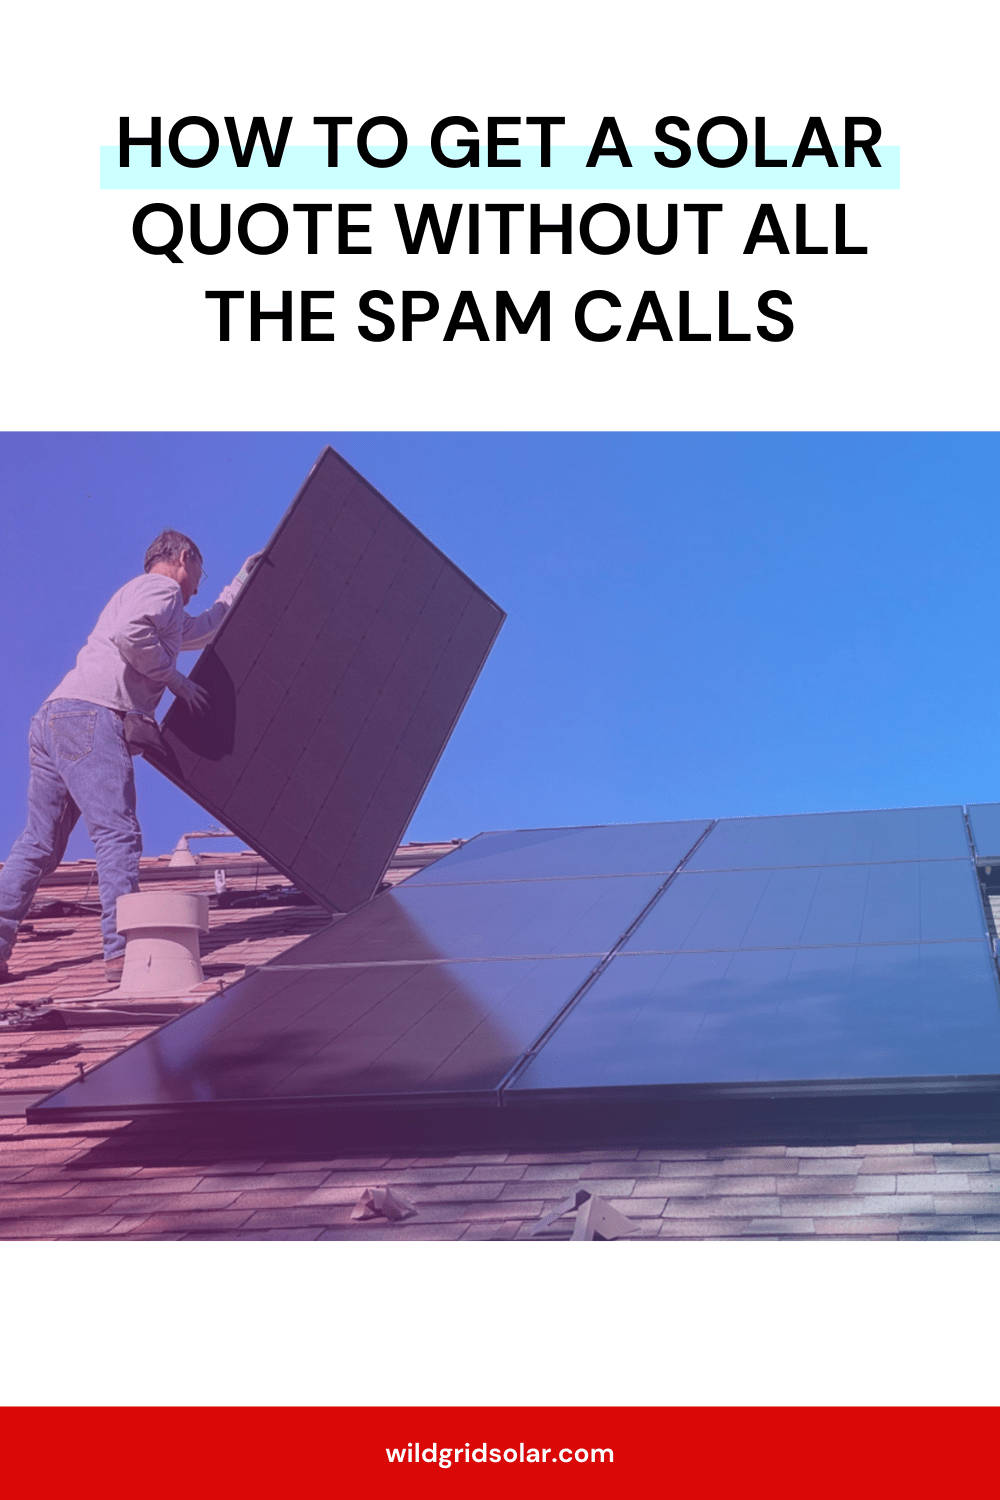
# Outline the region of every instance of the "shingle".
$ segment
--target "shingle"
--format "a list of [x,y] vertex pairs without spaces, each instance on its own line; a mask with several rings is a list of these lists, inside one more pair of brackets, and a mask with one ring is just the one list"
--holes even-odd
[[934,1201],[929,1194],[908,1196],[904,1198],[894,1195],[867,1195],[860,1192],[842,1196],[834,1195],[825,1198],[797,1196],[793,1198],[785,1197],[781,1200],[789,1213],[806,1214],[817,1219],[835,1216],[869,1216],[873,1217],[896,1216],[903,1219],[909,1214],[929,1213],[934,1211]]
[[754,1218],[747,1221],[745,1227],[745,1233],[752,1235],[783,1236],[806,1236],[815,1234],[815,1226],[811,1218],[797,1218],[786,1214],[776,1218]]
[[261,1187],[233,1194],[232,1206],[255,1211],[273,1209],[300,1208],[313,1210],[313,1219],[323,1216],[317,1211],[325,1206],[341,1206],[354,1203],[359,1195],[357,1189],[343,1190],[340,1195],[329,1193],[320,1197],[322,1190],[306,1188]]
[[798,1174],[801,1178],[814,1178],[818,1176],[842,1177],[848,1174],[857,1174],[865,1169],[865,1161],[860,1159],[854,1160],[839,1156],[831,1158],[804,1158],[800,1160]]
[[1000,1199],[991,1194],[980,1194],[973,1192],[961,1194],[942,1194],[936,1192],[933,1196],[933,1211],[938,1214],[973,1214],[986,1216],[990,1221],[990,1228],[1000,1227]]
[[[844,1175],[836,1175],[781,1177],[776,1178],[778,1192],[783,1195],[803,1197],[810,1196],[822,1197],[855,1194],[858,1190],[858,1182],[856,1174]],[[888,1180],[879,1178],[879,1183]],[[895,1179],[887,1179],[894,1184]]]
[[988,1156],[992,1152],[1000,1151],[1000,1144],[972,1143],[938,1143],[930,1144],[916,1143],[912,1149],[917,1154],[924,1155],[931,1154],[945,1158],[971,1155],[975,1156],[982,1155]]
[[897,1191],[900,1196],[912,1193],[946,1192],[965,1193],[969,1192],[969,1175],[962,1173],[940,1173],[908,1174],[899,1175]]
[[[545,1201],[554,1204],[574,1194],[578,1188],[583,1187],[603,1197],[613,1195],[631,1196],[635,1181],[629,1178],[593,1180],[589,1183],[576,1174],[571,1166],[564,1169],[564,1177],[517,1181],[503,1184],[502,1199],[507,1202],[524,1201]],[[658,1192],[661,1197],[665,1195],[666,1189],[662,1184]]]
[[915,1176],[926,1174],[927,1170],[926,1158],[910,1155],[885,1155],[879,1154],[865,1157],[859,1165],[859,1178],[867,1178],[870,1174],[879,1175],[889,1174]]
[[63,1214],[58,1216],[27,1218],[5,1224],[2,1237],[9,1239],[47,1239],[66,1238],[99,1234],[109,1231],[114,1227],[117,1219],[83,1215],[75,1217]]
[[487,1223],[471,1224],[466,1227],[462,1236],[463,1240],[477,1241],[498,1240],[512,1240],[520,1227],[521,1220],[503,1220],[495,1223]]
[[857,1148],[851,1145],[835,1146],[812,1146],[790,1145],[785,1149],[789,1157],[833,1159],[857,1156]]
[[201,1232],[195,1231],[172,1237],[190,1241],[234,1242],[239,1241],[287,1241],[291,1242],[317,1240],[323,1237],[324,1231],[318,1226],[303,1228],[289,1227],[279,1229],[261,1230],[242,1229],[233,1231]]
[[[200,1176],[182,1175],[161,1175],[157,1172],[138,1174],[121,1180],[84,1178],[73,1189],[73,1197],[91,1196],[95,1193],[105,1194],[112,1188],[116,1197],[125,1201],[137,1198],[153,1200],[157,1197],[182,1194],[195,1194],[204,1183]],[[209,1187],[210,1192],[219,1191],[219,1183],[212,1183]]]
[[322,1240],[358,1241],[387,1239],[405,1241],[454,1241],[465,1238],[471,1226],[467,1226],[460,1221],[433,1223],[387,1225],[384,1229],[362,1225],[326,1229],[317,1237]]
[[648,1218],[652,1217],[659,1218],[665,1210],[666,1202],[665,1198],[641,1198],[608,1196],[605,1200],[609,1205],[620,1213],[631,1219]]
[[816,1218],[814,1225],[814,1233],[818,1236],[834,1237],[877,1238],[889,1236],[901,1235],[909,1222],[904,1218],[878,1217],[871,1215],[859,1215],[855,1217],[847,1216],[836,1218]]
[[869,1143],[861,1143],[854,1147],[855,1153],[861,1156],[876,1155],[883,1156],[912,1155],[916,1148],[912,1143],[899,1143],[893,1144],[879,1143],[875,1144]]
[[144,1234],[171,1233],[185,1232],[196,1227],[203,1232],[234,1229],[246,1224],[250,1216],[246,1210],[224,1209],[197,1216],[187,1213],[161,1211],[150,1214],[137,1226]]
[[582,1167],[580,1172],[581,1178],[598,1180],[606,1178],[629,1176],[637,1178],[658,1176],[655,1163],[639,1161],[633,1158],[620,1158],[609,1160],[592,1160]]
[[106,1194],[100,1197],[83,1201],[74,1200],[70,1206],[63,1198],[22,1197],[5,1194],[0,1206],[0,1236],[7,1235],[17,1223],[29,1219],[60,1216],[70,1218],[74,1215],[104,1214],[110,1211],[114,1202],[114,1196]]
[[195,1193],[135,1194],[117,1198],[110,1207],[119,1213],[137,1214],[144,1212],[186,1212],[196,1217],[203,1213],[236,1207],[239,1196],[236,1192],[222,1192]]
[[76,1194],[76,1186],[70,1178],[55,1182],[47,1175],[42,1181],[5,1181],[2,1191],[2,1199],[4,1203],[17,1203],[31,1199],[57,1199]]
[[781,1214],[781,1200],[776,1196],[754,1196],[752,1204],[744,1197],[719,1194],[711,1197],[689,1198],[680,1196],[668,1199],[663,1211],[666,1218],[705,1218],[745,1216],[770,1216]]
[[251,1173],[242,1175],[231,1172],[206,1176],[201,1179],[194,1191],[199,1192],[225,1189],[240,1192],[256,1192],[272,1190],[290,1191],[315,1190],[330,1176],[325,1170],[311,1171],[279,1171],[271,1173]]
[[692,1177],[718,1178],[742,1175],[753,1176],[765,1171],[769,1174],[787,1176],[798,1175],[800,1168],[798,1160],[793,1157],[779,1157],[763,1158],[728,1156],[718,1156],[710,1160],[665,1160],[661,1168],[661,1177],[669,1178],[675,1175],[685,1178]]
[[719,1175],[708,1180],[704,1177],[661,1177],[637,1181],[633,1196],[653,1196],[665,1194],[670,1197],[683,1196],[704,1197],[708,1189],[721,1195],[746,1195],[765,1194],[773,1196],[779,1189],[777,1185],[786,1179],[772,1175],[766,1176],[753,1176],[746,1174],[730,1176]]
[[427,1203],[488,1203],[499,1198],[504,1188],[504,1183],[470,1182],[453,1182],[434,1185],[422,1184],[415,1184],[408,1196],[410,1201],[419,1208]]
[[987,1173],[990,1169],[989,1155],[969,1149],[963,1152],[935,1153],[933,1160],[936,1173]]
[[[741,1217],[727,1218],[719,1215],[684,1218],[662,1218],[658,1224],[658,1237],[664,1239],[710,1239],[736,1237],[746,1234],[751,1221]],[[787,1229],[783,1223],[782,1230]]]

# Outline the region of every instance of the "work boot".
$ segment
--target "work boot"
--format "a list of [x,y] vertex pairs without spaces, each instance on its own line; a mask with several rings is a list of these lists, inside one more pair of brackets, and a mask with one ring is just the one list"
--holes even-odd
[[124,956],[119,956],[114,958],[105,960],[105,975],[108,985],[116,987],[120,986],[123,974],[124,962]]

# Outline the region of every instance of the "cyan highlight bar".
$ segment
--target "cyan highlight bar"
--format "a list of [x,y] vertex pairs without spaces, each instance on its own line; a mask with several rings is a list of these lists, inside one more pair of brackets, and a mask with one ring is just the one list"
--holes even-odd
[[[539,146],[519,146],[521,167],[444,167],[434,159],[429,146],[410,146],[403,161],[390,168],[375,168],[362,160],[354,147],[340,146],[337,168],[328,167],[326,145],[288,145],[279,167],[268,167],[259,150],[248,167],[242,169],[220,152],[214,161],[201,168],[182,167],[166,154],[159,169],[142,162],[143,148],[133,147],[131,166],[121,169],[118,145],[100,147],[100,188],[144,191],[323,190],[331,192],[420,191],[474,192],[568,190],[608,193],[665,189],[672,192],[750,190],[766,197],[775,191],[898,189],[900,185],[900,147],[878,144],[879,168],[873,168],[859,149],[852,168],[843,166],[843,146],[834,148],[840,166],[832,169],[822,158],[810,157],[798,168],[756,168],[751,153],[732,168],[712,168],[696,155],[683,167],[665,169],[653,159],[660,146],[628,147],[633,166],[625,169],[615,158],[603,158],[592,168],[587,168],[588,147],[552,146],[550,168],[541,168]],[[769,145],[769,155],[793,160],[796,147]]]

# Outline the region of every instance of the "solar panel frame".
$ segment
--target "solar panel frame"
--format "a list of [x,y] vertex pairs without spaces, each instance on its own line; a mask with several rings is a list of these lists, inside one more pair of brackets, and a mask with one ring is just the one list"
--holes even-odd
[[1000,803],[969,805],[966,810],[969,824],[970,834],[977,859],[984,862],[993,859],[1000,863]]

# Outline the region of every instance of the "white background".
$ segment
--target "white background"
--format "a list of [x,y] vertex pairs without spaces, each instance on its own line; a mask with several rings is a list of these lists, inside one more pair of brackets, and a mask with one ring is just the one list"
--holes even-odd
[[[994,166],[995,10],[987,5],[736,3],[419,5],[189,4],[55,4],[6,20],[3,424],[10,428],[994,428],[996,339]],[[993,1401],[994,1246],[673,1245],[574,1249],[498,1246],[0,1246],[7,1312],[0,1400],[16,1401],[478,1403]],[[98,145],[115,142],[119,114],[224,117],[395,114],[418,143],[443,114],[566,114],[584,143],[603,114],[616,114],[628,142],[647,142],[660,115],[767,117],[770,140],[795,143],[809,114],[835,125],[846,114],[873,114],[902,153],[902,190],[843,194],[869,256],[750,261],[732,253],[656,262],[633,256],[460,261],[382,255],[349,264],[304,262],[289,248],[269,263],[240,253],[174,268],[133,248],[130,216],[153,195],[98,191]],[[586,287],[693,289],[784,287],[794,295],[797,329],[785,345],[586,344],[561,327],[546,348],[527,338],[500,346],[428,337],[385,346],[216,342],[204,286],[279,288],[334,284],[346,303],[358,286],[549,287],[567,304]],[[743,224],[757,195],[719,191],[692,197],[738,203]]]
[[[463,3],[348,5],[178,3],[166,11],[105,2],[21,9],[9,26],[4,169],[8,213],[4,249],[5,424],[15,427],[320,428],[636,427],[977,428],[991,426],[996,194],[991,185],[994,7],[855,2],[828,9],[799,3],[600,4],[513,0],[483,9]],[[217,257],[186,256],[181,267],[140,253],[131,240],[132,215],[157,192],[98,190],[98,145],[115,143],[120,114],[142,135],[152,113],[169,123],[191,113],[246,123],[253,114],[294,117],[291,142],[323,144],[313,115],[397,116],[415,144],[428,141],[433,121],[452,114],[565,115],[557,140],[588,144],[604,114],[617,116],[627,142],[653,144],[656,119],[678,113],[693,127],[716,114],[766,118],[769,142],[796,144],[810,114],[824,118],[836,143],[846,114],[873,115],[902,154],[902,190],[815,192],[762,188],[788,216],[805,200],[819,232],[843,199],[852,243],[867,243],[867,257],[741,255],[758,194],[716,187],[689,192],[670,184],[661,197],[725,203],[710,256],[588,253],[496,256],[469,257],[402,254],[389,204],[399,196],[413,206],[430,195],[376,192],[372,257],[302,256],[302,222],[279,255],[258,258],[237,247]],[[553,290],[557,326],[547,347],[531,337],[481,345],[470,333],[443,344],[443,318],[409,343],[366,344],[354,334],[359,289],[432,287],[444,304],[457,289]],[[272,323],[260,344],[219,342],[205,287],[258,288],[273,307],[282,288],[334,287],[338,342],[282,345]],[[736,326],[748,328],[758,294],[776,285],[792,294],[797,331],[782,345],[676,342],[676,289],[691,289],[694,308],[710,306],[719,287],[731,290]],[[627,306],[645,286],[659,289],[675,323],[673,344],[647,333],[637,343],[587,344],[573,330],[570,311],[582,290],[616,288]],[[537,199],[533,191],[478,189],[462,171],[443,198]],[[595,195],[551,193],[553,203],[651,198],[601,189]],[[212,201],[192,170],[189,194],[169,193],[170,202]],[[262,193],[225,193],[235,213]],[[282,203],[330,196],[314,191],[276,194]]]

